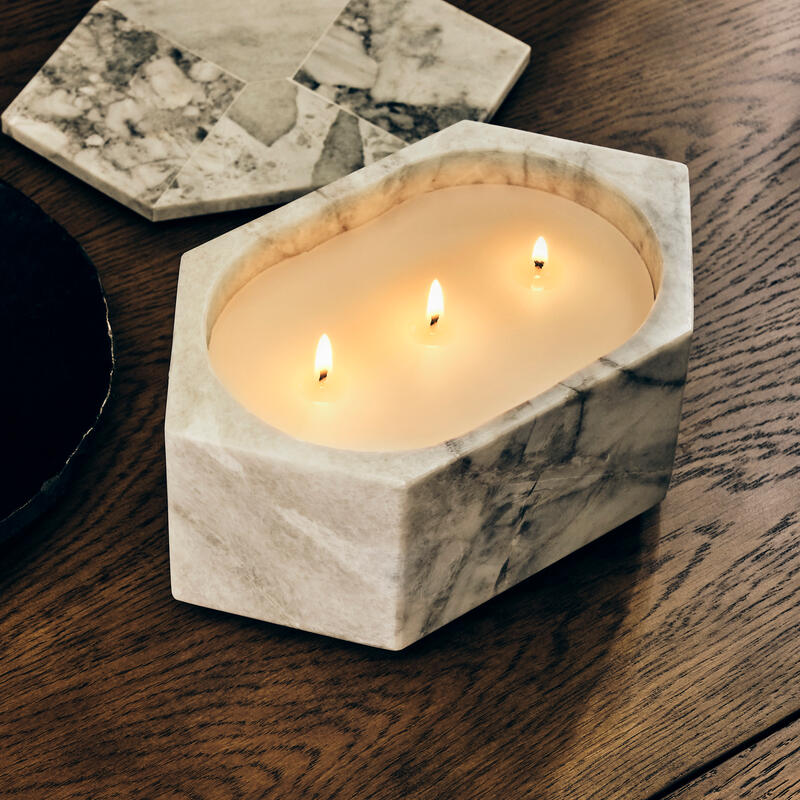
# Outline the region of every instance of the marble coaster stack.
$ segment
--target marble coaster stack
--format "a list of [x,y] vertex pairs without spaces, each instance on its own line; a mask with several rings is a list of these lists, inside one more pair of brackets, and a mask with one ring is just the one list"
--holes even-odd
[[4,132],[152,221],[289,201],[462,119],[488,120],[528,63],[530,47],[440,0],[353,0],[344,7],[341,0],[115,0],[97,3],[2,115]]

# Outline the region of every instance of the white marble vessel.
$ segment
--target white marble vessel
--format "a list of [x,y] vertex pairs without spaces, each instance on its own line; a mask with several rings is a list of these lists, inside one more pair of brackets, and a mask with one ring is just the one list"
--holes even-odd
[[[171,577],[174,596],[180,600],[388,649],[402,648],[656,504],[666,492],[672,468],[693,319],[691,230],[688,173],[683,164],[472,122],[461,122],[190,252],[183,256],[179,281],[165,431],[166,439]],[[207,343],[212,325],[229,298],[252,277],[276,263],[369,220],[417,193],[468,183],[508,183],[544,190],[576,201],[613,223],[639,251],[652,277],[656,298],[647,320],[625,344],[546,391],[461,437],[419,450],[377,453],[333,449],[294,439],[248,413],[219,382],[209,366]]]

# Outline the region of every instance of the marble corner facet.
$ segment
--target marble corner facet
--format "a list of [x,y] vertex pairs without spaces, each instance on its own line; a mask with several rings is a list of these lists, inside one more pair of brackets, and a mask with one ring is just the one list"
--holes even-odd
[[298,82],[408,142],[416,141],[463,119],[483,121],[491,117],[528,63],[531,47],[441,0],[351,0],[306,58],[295,75]]
[[[340,103],[291,79],[312,49],[337,29],[345,0],[307,0],[299,14],[296,0],[103,0],[95,5],[1,116],[3,132],[150,220],[160,220],[286,202],[395,151],[409,140],[375,118],[376,110],[364,105],[364,115],[351,103]],[[423,99],[440,99],[428,108],[438,127],[466,117],[483,117],[494,110],[522,70],[528,49],[512,38],[437,0],[385,0],[373,5],[378,18],[394,13],[416,37],[400,50],[418,55],[399,63],[397,53],[386,56],[375,93],[384,85],[408,95],[408,109],[418,115],[415,130],[421,136]],[[467,56],[456,56],[455,43],[463,37],[485,58],[483,68],[469,77],[470,92],[455,100]],[[399,100],[393,101],[394,127],[399,130]],[[414,28],[413,15],[419,13],[429,27]]]
[[[183,255],[179,281],[165,430],[166,438],[172,587],[177,599],[388,649],[400,649],[661,501],[672,470],[693,320],[691,230],[687,171],[682,164],[473,122],[461,122]],[[652,276],[657,300],[642,327],[623,345],[547,391],[460,437],[422,450],[380,453],[337,450],[296,440],[249,414],[221,385],[208,365],[207,340],[211,325],[228,299],[251,278],[268,267],[376,216],[414,194],[463,183],[509,183],[551,191],[593,209],[621,230],[640,252]]]

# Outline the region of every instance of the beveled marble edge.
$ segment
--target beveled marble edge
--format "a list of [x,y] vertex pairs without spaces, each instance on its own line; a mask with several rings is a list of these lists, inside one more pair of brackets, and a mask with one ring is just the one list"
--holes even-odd
[[160,207],[156,204],[147,218],[154,222],[163,222],[174,220],[253,208],[266,207],[289,202],[301,196],[308,190],[304,188],[288,189],[270,190],[245,194],[235,197],[226,197],[205,201],[188,202],[184,204]]
[[41,156],[98,191],[102,192],[117,202],[144,217],[149,221],[153,221],[152,209],[146,204],[119,189],[113,184],[99,176],[81,167],[72,160],[61,158],[57,150],[48,147],[38,139],[31,137],[26,133],[24,124],[12,124],[13,116],[10,112],[11,106],[5,109],[0,117],[0,124],[3,133],[40,156]]
[[[466,120],[322,188],[185,254],[181,263],[166,422],[167,435],[178,435],[266,455],[273,459],[341,473],[361,475],[402,487],[491,442],[572,397],[578,387],[587,388],[615,369],[633,370],[646,358],[690,336],[693,324],[691,232],[687,169],[684,165],[656,158]],[[402,168],[425,165],[425,191],[437,188],[436,180],[444,164],[461,155],[468,159],[481,152],[486,158],[472,162],[474,182],[481,182],[481,169],[494,170],[491,176],[498,183],[498,171],[519,159],[513,168],[524,169],[529,158],[553,166],[555,183],[565,168],[586,176],[586,193],[579,202],[594,200],[598,180],[640,209],[660,245],[663,261],[660,284],[653,309],[639,331],[621,347],[544,392],[459,438],[423,449],[382,453],[339,450],[294,439],[245,410],[225,389],[210,369],[207,352],[207,321],[239,286],[278,260],[307,249],[375,215],[357,201],[369,190],[380,189],[388,207],[421,191],[419,175]],[[271,247],[272,262],[266,264],[259,254]],[[290,246],[280,235],[285,230],[294,231]],[[502,152],[495,163],[490,160],[493,150]],[[647,243],[632,242],[640,251]]]
[[530,45],[507,34],[505,34],[523,46],[523,53],[517,66],[508,83],[501,88],[494,103],[489,110],[485,121],[490,122],[517,83],[524,72],[530,64],[532,49]]

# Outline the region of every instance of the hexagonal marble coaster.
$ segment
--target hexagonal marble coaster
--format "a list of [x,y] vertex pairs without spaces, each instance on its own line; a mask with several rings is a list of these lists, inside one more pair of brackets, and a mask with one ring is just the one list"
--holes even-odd
[[305,0],[301,14],[292,0],[114,0],[97,3],[2,115],[3,130],[12,137],[153,221],[268,204],[290,200],[381,158],[411,142],[462,118],[484,119],[491,115],[527,64],[530,47],[439,0],[355,0],[342,9],[342,0]]
[[294,79],[409,143],[416,141],[461,120],[485,121],[492,116],[528,62],[529,47],[447,3],[427,0],[351,0],[307,57]]

